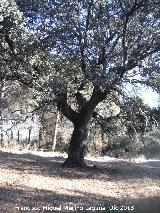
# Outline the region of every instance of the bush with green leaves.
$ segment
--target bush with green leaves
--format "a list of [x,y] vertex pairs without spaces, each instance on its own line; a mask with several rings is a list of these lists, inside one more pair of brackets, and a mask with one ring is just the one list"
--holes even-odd
[[160,145],[156,144],[151,144],[153,145],[150,145],[144,148],[143,151],[144,156],[148,159],[160,159]]
[[149,145],[150,143],[151,145],[154,144],[160,145],[160,130],[154,130],[149,132],[145,135],[144,140],[145,138],[145,143]]
[[132,149],[133,145],[133,143],[130,137],[126,135],[123,135],[120,139],[120,148],[125,149],[125,150],[128,149],[128,150]]

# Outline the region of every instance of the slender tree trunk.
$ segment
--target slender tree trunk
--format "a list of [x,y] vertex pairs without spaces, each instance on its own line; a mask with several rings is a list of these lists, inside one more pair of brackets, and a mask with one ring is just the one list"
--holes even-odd
[[2,148],[4,144],[3,143],[4,136],[3,138],[4,135],[3,134],[3,128],[1,126],[1,146]]
[[20,130],[18,130],[17,135],[17,141],[20,142]]
[[14,136],[13,135],[13,131],[12,128],[10,134],[11,132],[10,137],[10,139],[13,140]]
[[40,149],[42,147],[44,138],[44,117],[45,111],[43,108],[39,119],[40,126],[39,129],[39,134],[38,145],[38,149]]
[[28,133],[28,143],[32,142],[31,141],[31,138],[32,128],[29,128]]
[[56,123],[55,127],[54,136],[52,148],[53,152],[54,151],[56,146],[57,138],[58,124],[60,118],[60,114],[58,110],[57,112],[56,119]]
[[42,127],[39,128],[39,132],[38,145],[38,149],[40,149],[41,145],[43,132]]
[[5,84],[4,80],[1,80],[0,83],[0,127],[1,133],[0,131],[1,141],[1,145],[3,148],[3,135],[4,137],[3,132],[3,102],[5,91]]

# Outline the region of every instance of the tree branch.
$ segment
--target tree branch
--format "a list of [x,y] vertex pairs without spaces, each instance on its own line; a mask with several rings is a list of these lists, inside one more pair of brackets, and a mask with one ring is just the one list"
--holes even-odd
[[67,93],[62,96],[61,97],[57,103],[58,110],[62,112],[62,114],[68,118],[72,123],[75,123],[77,119],[78,115],[78,113],[74,110],[73,110],[69,104],[67,102]]

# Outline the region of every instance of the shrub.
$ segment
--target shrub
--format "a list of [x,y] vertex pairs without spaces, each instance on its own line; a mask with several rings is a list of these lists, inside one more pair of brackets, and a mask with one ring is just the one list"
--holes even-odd
[[128,150],[128,152],[131,148],[132,150],[133,144],[133,143],[129,136],[125,135],[121,137],[120,138],[120,148],[125,149],[123,150]]
[[150,145],[143,149],[142,152],[147,159],[160,159],[160,145],[158,144],[154,144]]
[[154,145],[159,144],[160,146],[160,130],[153,130],[155,131],[151,131],[145,134],[144,139],[146,144],[149,145],[156,144]]

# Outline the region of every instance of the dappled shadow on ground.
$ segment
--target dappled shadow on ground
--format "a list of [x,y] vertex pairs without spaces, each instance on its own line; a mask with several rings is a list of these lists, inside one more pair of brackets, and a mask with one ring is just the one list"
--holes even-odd
[[130,200],[130,203],[135,206],[135,211],[132,212],[139,213],[159,213],[160,211],[160,197],[152,197],[150,198],[144,198],[132,200]]
[[[69,205],[83,206],[87,208],[91,206],[107,206],[110,202],[112,205],[123,206],[129,205],[131,206],[135,205],[135,211],[129,211],[127,212],[144,213],[142,212],[149,213],[151,212],[156,213],[160,212],[160,197],[152,198],[143,198],[135,200],[129,198],[132,197],[144,197],[151,196],[150,189],[153,186],[148,186],[148,194],[143,193],[143,187],[141,194],[131,194],[138,191],[137,186],[141,186],[142,179],[147,177],[151,180],[158,180],[153,188],[157,190],[160,178],[159,161],[150,161],[138,163],[129,162],[124,160],[104,161],[96,161],[86,160],[88,165],[96,165],[95,169],[90,167],[83,169],[69,169],[61,167],[61,163],[64,162],[65,158],[59,155],[52,157],[44,157],[37,155],[28,153],[26,154],[16,154],[0,151],[0,166],[2,176],[0,186],[0,213],[34,212],[36,213],[40,212],[55,212],[57,211],[46,210],[48,205],[51,207],[58,207],[62,204],[63,210],[56,212],[70,212],[63,208]],[[18,207],[29,207],[31,208],[36,207],[40,209],[33,211],[18,211]],[[122,186],[117,184],[120,182],[127,183]],[[3,181],[3,172],[5,173],[4,178],[10,178]],[[77,210],[73,212],[86,212],[86,210],[82,211]],[[123,190],[127,190],[129,191],[123,194]],[[24,179],[18,182],[19,178]],[[132,183],[136,183],[134,187],[133,187]],[[119,197],[116,193],[121,193]],[[110,212],[106,210],[101,212]]]
[[131,179],[137,179],[146,178],[159,179],[160,177],[160,160],[154,160],[146,162],[141,162],[137,163],[132,161],[120,160],[117,160],[113,161],[102,162],[94,161],[86,161],[89,163],[95,164],[101,173],[105,173],[106,170],[114,179],[114,176],[120,180]]
[[[76,212],[87,212],[86,209],[90,207],[98,206],[102,206],[108,204],[112,200],[115,198],[107,197],[103,197],[99,198],[98,196],[94,194],[90,194],[82,192],[74,192],[75,195],[58,194],[53,192],[53,191],[42,190],[38,190],[33,188],[16,189],[8,188],[1,188],[0,191],[0,198],[1,202],[0,211],[2,213],[14,213],[19,212],[19,208],[23,209],[24,210],[28,208],[28,212],[34,208],[38,208],[36,212],[51,212],[52,208],[57,207],[61,208],[61,212],[70,212],[72,211],[67,211],[67,206],[74,207],[74,211],[75,210],[75,206],[77,206]],[[115,200],[114,204],[115,204],[119,202]],[[83,207],[83,211],[79,211],[81,207],[81,210]],[[53,212],[59,212],[57,211],[52,211]],[[35,212],[36,211],[31,211],[31,212]]]
[[160,178],[160,161],[156,161],[136,163],[130,162],[124,160],[112,161],[103,162],[95,161],[88,160],[86,161],[88,165],[96,165],[95,169],[91,167],[84,169],[69,169],[61,167],[61,163],[64,162],[65,158],[60,156],[48,157],[41,157],[41,156],[28,153],[26,154],[16,154],[5,152],[0,151],[0,167],[8,169],[16,170],[23,173],[30,174],[36,174],[45,176],[58,177],[70,179],[80,179],[78,178],[84,179],[88,178],[89,179],[99,179],[99,177],[105,181],[117,179],[116,180],[136,179],[147,178],[157,179],[156,180]]
[[[44,190],[39,190],[32,188],[0,188],[0,213],[7,213],[30,212],[41,213],[54,212],[94,212],[85,210],[90,207],[105,207],[106,211],[93,211],[96,212],[122,212],[145,213],[159,213],[160,207],[160,197],[154,198],[144,198],[132,200],[128,200],[122,201],[114,199],[116,198],[105,196],[99,198],[97,195],[89,193],[84,193],[80,191],[74,191],[74,195],[58,194],[52,191]],[[76,211],[68,211],[68,205]],[[128,207],[134,209],[133,211],[127,211]],[[60,210],[57,211],[53,208],[57,208]],[[116,211],[109,211],[110,208]],[[125,211],[121,210],[125,208]],[[74,207],[77,206],[77,208]]]

